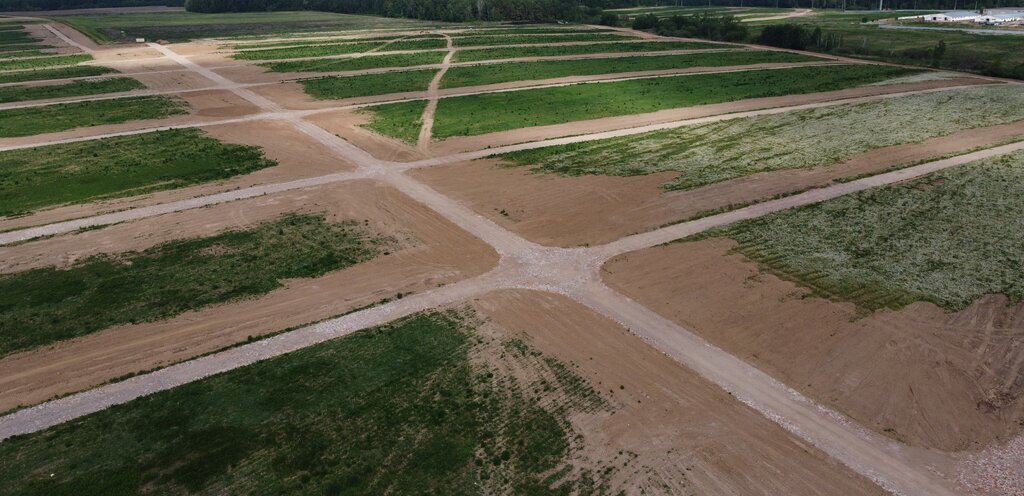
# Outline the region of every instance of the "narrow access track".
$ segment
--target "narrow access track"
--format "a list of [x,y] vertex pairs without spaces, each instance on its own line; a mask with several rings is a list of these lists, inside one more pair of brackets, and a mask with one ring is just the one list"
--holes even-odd
[[451,66],[451,62],[455,52],[452,38],[445,33],[444,37],[446,41],[448,51],[443,60],[440,68],[431,81],[428,87],[427,94],[427,103],[421,117],[421,127],[417,142],[417,149],[426,150],[429,146],[431,141],[434,116],[438,104],[440,84],[445,74]]

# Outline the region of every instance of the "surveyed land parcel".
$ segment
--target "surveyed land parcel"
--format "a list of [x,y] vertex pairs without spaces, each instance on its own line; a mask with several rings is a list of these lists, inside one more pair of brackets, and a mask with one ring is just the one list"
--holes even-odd
[[0,110],[0,137],[16,137],[63,131],[76,128],[121,123],[133,120],[161,118],[188,113],[188,106],[185,101],[177,98],[162,96],[144,96],[95,101],[89,101],[59,104],[40,107]]

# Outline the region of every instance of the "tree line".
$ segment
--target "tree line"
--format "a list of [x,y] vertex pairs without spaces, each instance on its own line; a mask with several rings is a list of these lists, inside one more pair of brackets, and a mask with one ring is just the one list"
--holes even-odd
[[185,0],[0,0],[0,11],[29,11],[60,10],[90,8],[129,7],[150,6],[182,6]]
[[368,14],[392,17],[403,17],[457,22],[480,20],[540,21],[561,20],[571,21],[596,19],[600,15],[602,7],[614,6],[616,2],[604,0],[186,0],[185,5],[187,10],[195,12],[234,12],[300,10],[312,10],[353,14]]

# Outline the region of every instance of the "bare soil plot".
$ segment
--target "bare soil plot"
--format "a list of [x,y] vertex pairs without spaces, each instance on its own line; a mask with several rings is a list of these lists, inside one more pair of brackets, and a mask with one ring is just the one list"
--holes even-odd
[[308,118],[312,122],[358,146],[374,156],[385,160],[408,161],[425,158],[424,153],[408,143],[370,131],[365,126],[370,122],[371,117],[365,113],[352,110],[319,113]]
[[127,374],[155,368],[238,343],[249,338],[320,320],[402,294],[421,291],[487,271],[496,261],[496,254],[486,245],[393,189],[371,182],[356,182],[298,191],[224,204],[121,225],[2,248],[6,271],[56,263],[66,263],[97,253],[143,249],[171,239],[200,236],[248,225],[289,212],[326,212],[328,220],[365,219],[370,230],[397,240],[400,248],[370,261],[311,280],[296,280],[262,297],[189,312],[165,321],[115,327],[44,349],[13,355],[0,360],[0,411],[40,402],[55,395],[78,391]]
[[561,296],[531,291],[504,291],[487,294],[473,303],[478,313],[487,318],[493,331],[508,338],[519,338],[532,347],[567,364],[608,399],[611,411],[576,414],[571,423],[582,436],[582,449],[576,456],[576,463],[588,468],[610,458],[618,462],[610,478],[610,493],[657,494],[883,494],[882,490],[791,435],[684,367],[645,344],[618,325]]

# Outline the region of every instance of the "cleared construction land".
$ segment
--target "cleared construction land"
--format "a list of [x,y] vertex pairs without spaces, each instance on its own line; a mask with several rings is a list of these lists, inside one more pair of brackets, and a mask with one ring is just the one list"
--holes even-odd
[[[1022,300],[1020,203],[1024,195],[1024,92],[1014,83],[967,75],[583,25],[459,25],[320,13],[203,14],[170,13],[75,15],[0,31],[0,45],[18,46],[0,68],[0,412],[0,481],[11,494],[156,493],[873,494],[1009,494],[1024,489],[1017,464],[1024,404],[1019,380]],[[751,16],[787,13],[753,8]],[[165,43],[129,43],[136,36]]]

